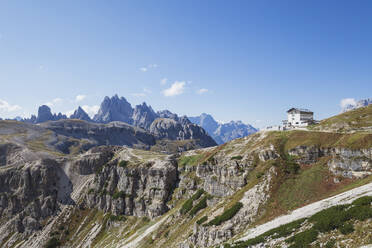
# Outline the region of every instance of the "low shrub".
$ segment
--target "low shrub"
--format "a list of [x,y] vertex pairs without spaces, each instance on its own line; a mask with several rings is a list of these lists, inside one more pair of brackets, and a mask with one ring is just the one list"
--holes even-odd
[[240,155],[236,156],[231,157],[231,160],[241,160],[243,157]]
[[204,192],[204,190],[203,189],[199,189],[195,194],[182,205],[181,210],[180,209],[181,214],[185,214],[190,211],[193,207],[193,203],[194,201],[199,199],[200,197]]
[[319,233],[319,231],[313,228],[310,229],[299,233],[298,233],[285,241],[288,243],[294,243],[288,247],[294,248],[298,248],[309,247],[307,246],[316,240]]
[[181,214],[185,214],[192,209],[193,205],[193,201],[191,198],[189,199],[182,205],[181,210],[180,209]]
[[199,219],[196,223],[199,225],[200,225],[206,221],[207,221],[208,217],[207,216],[203,216],[203,217]]
[[121,161],[120,161],[118,165],[123,168],[125,168],[128,164],[130,162],[123,160]]
[[325,248],[333,248],[335,246],[336,242],[333,238],[332,240],[328,241],[325,246]]
[[111,220],[109,221],[125,221],[126,219],[127,218],[123,215],[110,215],[109,219]]
[[340,232],[345,235],[350,233],[354,232],[354,226],[350,223],[345,223],[344,225],[339,228]]
[[91,187],[88,191],[88,194],[94,194],[95,192],[96,191],[92,188]]
[[54,237],[52,238],[46,243],[44,247],[47,248],[55,248],[59,246],[60,246],[60,241],[56,238]]
[[344,210],[349,206],[347,205],[338,205],[340,206],[335,206],[324,210],[312,216],[309,220],[314,223],[314,228],[319,231],[322,232],[327,232],[338,228],[342,226],[344,222],[345,222],[351,219],[351,214]]
[[372,200],[372,196],[366,196],[359,198],[353,201],[352,204],[352,205],[357,206],[364,206],[371,205]]
[[347,210],[347,214],[349,214],[351,218],[353,218],[358,220],[363,221],[367,219],[372,218],[372,210],[370,206],[360,205],[362,206],[354,206]]
[[235,216],[238,211],[243,207],[243,204],[241,202],[237,202],[230,208],[224,211],[221,215],[217,216],[206,225],[212,226],[210,225],[215,225],[217,226],[226,221],[230,219]]
[[117,191],[119,192],[115,192],[112,197],[114,198],[112,199],[125,198],[126,195],[124,191]]
[[202,209],[206,208],[207,206],[207,198],[209,197],[205,196],[191,209],[190,214],[192,216],[193,216],[199,211]]

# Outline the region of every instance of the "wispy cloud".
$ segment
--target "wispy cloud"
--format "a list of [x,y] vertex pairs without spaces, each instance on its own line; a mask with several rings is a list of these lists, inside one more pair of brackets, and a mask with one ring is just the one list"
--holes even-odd
[[75,99],[76,102],[80,102],[84,100],[87,96],[83,94],[80,94],[76,96]]
[[200,95],[207,93],[209,90],[205,88],[202,88],[198,90],[197,91],[196,93]]
[[44,104],[48,106],[51,107],[52,107],[56,105],[61,104],[63,101],[64,100],[60,98],[56,98],[51,101]]
[[12,105],[7,102],[8,101],[2,100],[0,98],[0,111],[11,112],[17,111],[21,109],[23,109],[18,105]]
[[95,105],[91,106],[87,105],[83,105],[82,108],[92,119],[96,113],[97,114],[100,107],[99,105]]
[[167,78],[163,78],[162,80],[161,78],[160,84],[163,85],[167,84],[168,79]]
[[147,95],[152,93],[152,91],[146,88],[143,88],[143,92],[134,93],[130,94],[135,97],[143,97],[147,96]]
[[184,81],[180,82],[181,81],[177,81],[173,83],[170,88],[163,90],[163,95],[167,97],[171,97],[183,94],[185,90],[185,85],[186,83]]
[[354,104],[355,106],[357,102],[356,101],[354,98],[345,98],[341,100],[340,103],[341,108],[343,108],[343,109],[350,105],[354,106]]
[[158,67],[158,65],[156,64],[149,64],[149,65],[142,67],[139,69],[143,72],[146,72],[150,69],[154,69]]

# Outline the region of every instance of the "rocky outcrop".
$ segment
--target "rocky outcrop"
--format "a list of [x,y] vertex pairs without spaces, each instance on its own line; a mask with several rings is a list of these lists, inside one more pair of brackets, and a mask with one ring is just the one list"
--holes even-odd
[[0,171],[0,216],[4,219],[9,220],[8,225],[9,231],[30,234],[34,231],[39,230],[42,226],[41,221],[55,213],[58,207],[57,201],[58,199],[58,181],[61,177],[59,172],[59,165],[55,160],[43,159],[26,165],[22,167],[13,167]]
[[118,95],[116,95],[111,98],[107,97],[105,97],[103,102],[101,104],[100,108],[98,112],[94,117],[93,119],[95,122],[104,123],[108,123],[113,121],[117,121],[124,122],[130,124],[132,124],[133,120],[132,121],[133,109],[130,103],[123,97],[118,98]]
[[177,163],[171,156],[164,160],[156,160],[150,161],[133,166],[121,165],[119,160],[114,160],[110,163],[107,163],[95,177],[94,184],[90,186],[89,194],[86,199],[88,207],[97,207],[106,212],[111,212],[116,215],[124,215],[145,216],[152,218],[162,215],[168,210],[166,203],[169,199],[176,185],[177,177]]
[[133,118],[133,125],[144,129],[149,129],[149,128],[152,123],[158,116],[151,107],[152,106],[147,106],[147,104],[145,103],[140,104],[142,105],[137,105],[134,110],[133,113],[132,120]]
[[192,139],[197,140],[200,146],[205,147],[215,146],[216,144],[212,138],[206,133],[204,129],[203,129],[197,125],[193,124],[186,118],[180,118],[180,121],[176,121],[172,119],[168,118],[157,118],[151,125],[149,130],[151,134],[152,134],[158,139],[181,140],[188,140]]
[[296,156],[296,160],[301,164],[311,164],[315,163],[322,157],[329,157],[328,165],[330,170],[333,174],[338,175],[345,177],[351,178],[356,177],[363,177],[372,174],[372,148],[355,150],[346,148],[321,148],[313,146],[299,146],[289,151],[290,155]]
[[145,149],[149,149],[156,141],[153,135],[150,134],[144,130],[137,128],[122,122],[112,122],[108,124],[98,124],[73,120],[64,120],[53,122],[43,123],[41,127],[51,130],[57,134],[81,140],[86,140],[83,144],[85,150],[93,146],[106,145],[113,145],[135,147]]
[[78,119],[90,122],[91,121],[92,121],[88,114],[79,106],[77,110],[75,110],[73,114],[70,117],[70,119]]
[[39,107],[38,111],[38,115],[35,121],[35,123],[41,123],[49,121],[54,121],[63,119],[67,119],[67,116],[60,113],[56,114],[52,114],[51,111],[52,110],[48,107],[49,106],[43,105]]

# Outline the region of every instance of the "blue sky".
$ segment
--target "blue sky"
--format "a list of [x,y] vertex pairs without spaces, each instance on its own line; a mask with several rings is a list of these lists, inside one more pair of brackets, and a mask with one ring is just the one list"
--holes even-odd
[[155,110],[168,109],[174,112],[191,116],[205,112],[222,121],[241,120],[259,127],[278,123],[285,118],[285,111],[292,106],[309,108],[315,112],[315,118],[320,119],[339,113],[341,100],[345,98],[361,99],[371,97],[372,87],[372,30],[372,2],[367,0],[349,1],[332,0],[322,1],[261,1],[217,1],[133,1],[20,1],[2,0],[0,4],[0,117],[28,116],[36,112],[39,105],[48,103],[54,112],[69,112],[81,105],[92,112],[97,108],[104,96],[117,94],[125,97],[134,105],[144,101],[152,105]]

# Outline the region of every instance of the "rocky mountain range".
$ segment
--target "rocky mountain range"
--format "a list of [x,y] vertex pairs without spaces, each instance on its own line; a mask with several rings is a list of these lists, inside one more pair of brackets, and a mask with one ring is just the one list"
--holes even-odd
[[[123,97],[116,95],[112,97],[105,97],[97,114],[92,118],[79,106],[77,110],[69,117],[60,113],[56,114],[52,114],[50,107],[44,105],[39,107],[38,116],[33,116],[29,119],[22,120],[28,123],[36,124],[50,121],[54,121],[68,119],[77,119],[89,122],[106,124],[114,121],[123,122],[130,125],[141,128],[164,139],[178,140],[191,139],[203,140],[203,144],[209,146],[217,144],[222,144],[233,139],[244,137],[258,131],[250,125],[242,123],[241,121],[232,121],[228,123],[220,123],[214,120],[212,116],[207,114],[203,114],[197,117],[188,117],[184,116],[180,117],[176,114],[166,110],[156,112],[148,105],[145,102],[134,107]],[[207,136],[211,136],[215,142],[211,141]]]
[[363,99],[356,102],[352,104],[349,104],[345,106],[342,108],[342,112],[345,112],[355,109],[367,106],[371,104],[372,104],[372,98],[366,98],[368,99]]
[[259,130],[248,124],[244,124],[243,122],[239,121],[232,121],[228,123],[222,123],[218,122],[209,114],[204,113],[199,116],[195,117],[188,117],[190,121],[204,128],[218,144],[222,144],[237,138],[245,137],[258,131]]
[[[41,124],[47,128],[67,136],[73,136],[77,135],[80,140],[82,137],[92,139],[98,131],[100,137],[97,142],[95,137],[93,143],[100,145],[107,143],[102,143],[105,136],[117,139],[124,138],[124,141],[119,142],[106,139],[108,144],[117,145],[127,145],[132,146],[138,142],[129,137],[126,133],[145,133],[152,138],[146,138],[147,142],[142,142],[149,148],[154,145],[155,140],[188,141],[191,143],[177,145],[174,141],[175,149],[192,149],[217,145],[215,141],[207,134],[203,128],[190,122],[186,116],[181,117],[167,110],[156,112],[152,108],[145,103],[138,105],[133,108],[129,102],[123,97],[116,95],[112,97],[105,97],[97,114],[91,119],[87,113],[80,106],[69,118],[61,113],[57,114],[52,114],[50,107],[43,105],[39,107],[37,116],[33,116],[29,119],[23,119],[24,122],[32,124]],[[127,135],[116,134],[118,129]],[[85,130],[91,131],[90,135],[84,134]],[[77,122],[69,120],[80,120],[88,123]],[[58,121],[55,123],[50,123],[50,121]],[[125,140],[125,137],[131,141]]]

